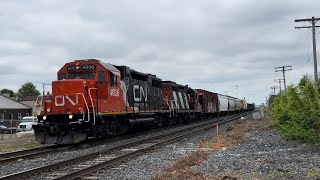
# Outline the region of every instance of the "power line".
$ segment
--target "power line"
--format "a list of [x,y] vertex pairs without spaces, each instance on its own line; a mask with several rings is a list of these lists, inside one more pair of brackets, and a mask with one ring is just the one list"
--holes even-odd
[[320,20],[320,18],[319,18],[311,17],[313,18],[301,19],[296,19],[295,22],[307,22],[311,23],[311,26],[305,26],[295,27],[296,29],[307,28],[312,30],[313,48],[314,65],[314,77],[315,85],[318,86],[318,79],[317,62],[316,45],[315,29],[316,27],[320,27],[315,25],[318,20]]

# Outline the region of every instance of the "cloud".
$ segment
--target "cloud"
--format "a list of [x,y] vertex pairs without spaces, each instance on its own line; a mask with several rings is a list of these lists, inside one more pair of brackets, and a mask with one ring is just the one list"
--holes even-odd
[[165,80],[171,80],[181,84],[187,84],[194,88],[201,88],[223,93],[227,90],[230,95],[246,97],[258,104],[262,103],[270,92],[270,87],[275,84],[274,79],[281,77],[280,73],[274,73],[274,67],[285,65],[293,65],[293,71],[287,72],[288,83],[297,83],[302,74],[313,74],[312,59],[310,61],[311,37],[307,30],[295,30],[293,26],[306,25],[294,23],[295,18],[306,18],[317,15],[319,3],[312,1],[258,1],[248,0],[212,1],[208,0],[192,1],[172,1],[168,0],[158,1],[106,1],[98,0],[89,2],[84,0],[74,1],[53,0],[39,1],[32,0],[28,1],[2,0],[0,4],[3,9],[0,13],[0,89],[5,88],[16,90],[25,82],[34,82],[41,92],[41,82],[49,83],[56,78],[56,72],[66,63],[75,59],[95,58],[118,65],[126,65],[141,72],[152,73]]

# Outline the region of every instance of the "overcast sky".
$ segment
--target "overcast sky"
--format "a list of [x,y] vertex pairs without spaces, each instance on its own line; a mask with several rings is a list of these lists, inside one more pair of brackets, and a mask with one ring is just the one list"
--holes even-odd
[[[287,83],[297,83],[302,74],[313,74],[313,65],[311,31],[307,29],[295,30],[295,26],[310,25],[306,23],[295,23],[294,19],[303,18],[320,17],[319,11],[320,1],[267,0],[263,1],[253,0],[189,0],[141,0],[137,1],[129,0],[99,1],[73,0],[28,0],[24,1],[12,0],[0,0],[0,89],[7,88],[16,91],[26,82],[33,82],[42,93],[42,83],[49,83],[56,79],[56,72],[67,62],[77,59],[94,58],[117,65],[126,65],[138,71],[155,74],[164,80],[171,80],[181,84],[187,84],[192,87],[205,89],[246,99],[260,105],[272,91],[270,87],[277,84],[274,79],[283,77],[281,73],[273,72],[276,66],[293,65],[293,70],[287,72]],[[316,36],[319,40],[319,29]]]

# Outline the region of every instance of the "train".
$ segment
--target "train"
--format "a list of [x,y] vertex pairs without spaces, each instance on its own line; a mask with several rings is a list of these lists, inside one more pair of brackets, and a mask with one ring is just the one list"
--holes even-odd
[[185,124],[199,119],[239,112],[253,110],[254,104],[247,103],[245,99],[242,100],[237,98],[212,92],[202,89],[193,89],[187,85],[182,85],[172,81],[164,81],[155,75],[134,70],[127,66],[119,66],[106,63],[96,59],[86,59],[82,60],[76,60],[66,63],[57,73],[57,80],[52,82],[52,92],[50,96],[43,96],[43,111],[37,115],[38,120],[37,124],[33,126],[36,141],[42,144],[73,144],[92,138],[97,139],[126,133],[132,131],[147,129],[151,129],[155,127],[164,127],[181,123]]

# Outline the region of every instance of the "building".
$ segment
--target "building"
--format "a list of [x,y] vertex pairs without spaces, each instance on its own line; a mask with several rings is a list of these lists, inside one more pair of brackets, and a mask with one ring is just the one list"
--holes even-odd
[[9,127],[17,127],[18,125],[21,121],[22,117],[27,116],[31,116],[32,114],[32,107],[29,106],[19,102],[4,95],[1,95],[0,93],[0,124]]

